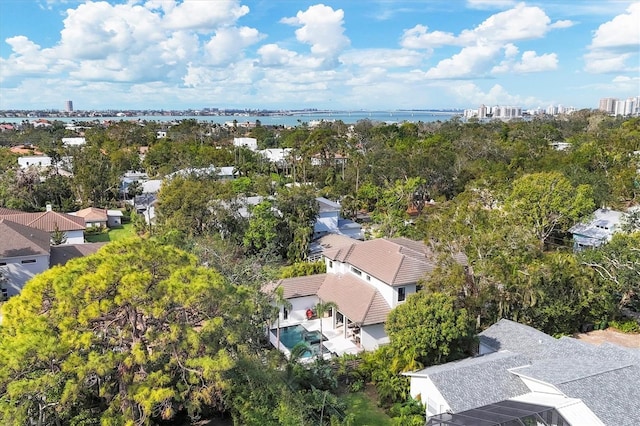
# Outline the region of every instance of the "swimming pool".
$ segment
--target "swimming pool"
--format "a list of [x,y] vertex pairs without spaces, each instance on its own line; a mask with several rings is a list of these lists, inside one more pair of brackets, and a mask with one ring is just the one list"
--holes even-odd
[[[320,341],[328,340],[318,331],[308,331],[301,325],[297,325],[280,328],[280,341],[286,348],[290,350],[297,344],[301,342],[308,344],[311,350],[307,350],[303,355],[304,358],[318,354],[320,351]],[[272,331],[277,337],[277,329],[273,329]]]

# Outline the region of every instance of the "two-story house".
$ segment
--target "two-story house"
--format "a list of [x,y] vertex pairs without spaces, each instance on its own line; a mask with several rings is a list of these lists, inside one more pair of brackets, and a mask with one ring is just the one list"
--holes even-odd
[[[424,243],[402,238],[355,241],[349,244],[325,250],[323,254],[327,272],[324,274],[280,280],[275,287],[282,287],[284,298],[289,302],[289,309],[280,308],[280,320],[288,325],[299,324],[305,326],[308,310],[312,311],[318,302],[332,302],[338,307],[330,311],[329,331],[334,335],[338,333],[361,349],[373,350],[389,342],[384,327],[387,316],[392,309],[405,301],[408,296],[418,290],[420,281],[436,268],[436,261],[431,251]],[[461,254],[455,259],[465,265],[468,259]]]
[[26,283],[36,275],[56,265],[63,265],[68,261],[75,258],[89,255],[94,253],[105,243],[88,243],[51,245],[51,233],[45,230],[11,220],[12,215],[2,216],[2,213],[16,212],[0,207],[0,300],[19,294]]

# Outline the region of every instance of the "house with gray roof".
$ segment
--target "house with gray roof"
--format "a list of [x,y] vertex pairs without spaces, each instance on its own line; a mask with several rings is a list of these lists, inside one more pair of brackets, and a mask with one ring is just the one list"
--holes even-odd
[[358,223],[340,216],[341,210],[341,204],[322,197],[317,197],[316,199],[319,205],[319,211],[318,216],[314,225],[314,240],[324,235],[333,234],[343,235],[358,240],[363,240],[362,226]]
[[[84,243],[84,219],[78,217],[49,210],[39,213],[28,213],[4,208],[0,208],[0,290],[2,298],[6,298],[19,294],[26,282],[38,274],[56,265],[65,263],[70,259],[94,253],[103,243]],[[78,244],[61,244],[57,246],[51,246],[52,233],[57,229],[66,233],[68,242],[81,242]]]
[[[424,243],[401,238],[395,239],[379,239],[364,241],[341,239],[342,244],[327,245],[323,253],[323,258],[326,265],[326,274],[283,279],[268,288],[266,292],[273,292],[278,287],[282,287],[285,299],[290,302],[290,310],[280,309],[280,324],[306,324],[308,311],[313,309],[318,302],[332,302],[338,307],[331,310],[325,331],[340,335],[362,349],[373,350],[389,342],[384,327],[387,316],[392,309],[403,303],[409,295],[416,292],[420,281],[435,269],[437,263],[432,253]],[[466,264],[466,258],[460,255],[460,260]]]
[[0,217],[0,287],[4,300],[19,293],[27,281],[37,274],[49,269],[50,243],[50,236],[48,232],[17,223]]
[[411,379],[411,396],[425,403],[428,425],[496,425],[519,424],[556,425],[640,425],[640,349],[626,348],[610,344],[593,345],[568,337],[556,339],[530,327],[504,319],[479,334],[479,356],[428,368],[415,372],[403,373]]
[[579,223],[570,228],[569,231],[573,236],[574,246],[574,250],[579,251],[588,248],[596,248],[611,240],[614,233],[620,231],[625,212],[602,208],[594,212],[590,220]]

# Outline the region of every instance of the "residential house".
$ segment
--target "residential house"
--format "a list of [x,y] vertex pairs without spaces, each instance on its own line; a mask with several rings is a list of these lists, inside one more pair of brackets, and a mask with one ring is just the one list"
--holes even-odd
[[233,166],[229,166],[217,167],[211,165],[205,168],[188,168],[182,169],[167,175],[166,178],[170,179],[176,176],[180,176],[184,177],[193,176],[199,177],[206,176],[215,176],[220,179],[234,179],[238,176]]
[[51,246],[49,232],[12,221],[3,215],[0,219],[0,289],[2,298],[5,299],[18,294],[27,282],[36,275],[45,271],[51,267],[64,264],[74,258],[95,253],[105,243],[71,244]]
[[84,243],[84,231],[86,226],[83,218],[63,213],[56,212],[52,210],[51,205],[47,205],[47,210],[44,212],[31,213],[5,209],[0,209],[0,220],[1,218],[43,231],[48,232],[52,237],[55,232],[64,232],[66,239],[66,244],[80,244]]
[[348,158],[347,156],[337,153],[336,153],[330,158],[325,158],[320,155],[322,154],[316,154],[310,157],[310,161],[312,166],[319,166],[325,164],[329,164],[335,166],[339,166],[343,168],[346,166]]
[[504,319],[479,334],[479,356],[441,365],[432,366],[416,372],[405,373],[411,380],[410,395],[426,404],[427,425],[478,425],[537,424],[565,426],[570,425],[640,425],[640,385],[640,349],[626,348],[610,344],[593,345],[568,337],[556,339],[528,326]]
[[102,209],[93,207],[89,207],[70,214],[72,215],[83,218],[87,228],[103,226],[101,227],[112,227],[121,225],[123,214],[121,210],[116,210]]
[[315,239],[327,234],[337,234],[344,235],[351,238],[359,240],[363,240],[362,226],[354,221],[340,217],[341,207],[339,203],[330,200],[323,197],[316,198],[319,204],[319,212],[318,217],[314,225],[314,239]]
[[68,147],[75,146],[82,146],[86,144],[86,138],[84,137],[65,137],[67,138],[62,138],[62,142],[64,146]]
[[257,144],[257,139],[253,138],[243,137],[239,138],[234,138],[234,139],[233,143],[235,147],[245,147],[253,151],[255,151],[258,149]]
[[289,160],[292,152],[292,148],[272,148],[268,149],[264,149],[258,151],[262,156],[270,162],[274,164],[278,169],[282,170],[289,167]]
[[18,294],[26,282],[39,273],[49,269],[49,258],[50,236],[48,232],[30,227],[19,223],[13,222],[0,216],[0,286],[3,299]]
[[[292,305],[288,311],[281,309],[279,323],[289,326],[299,324],[307,328],[308,316],[318,302],[332,302],[338,307],[330,312],[330,319],[322,319],[328,334],[350,342],[360,350],[373,350],[389,342],[384,327],[388,313],[394,308],[405,301],[408,296],[418,290],[419,282],[435,269],[436,262],[432,253],[424,243],[401,238],[364,241],[351,240],[350,244],[331,247],[324,251],[323,255],[327,270],[326,274],[287,279],[283,279],[267,290],[272,291],[278,287],[282,287],[285,299]],[[467,261],[464,255],[460,254],[455,259],[466,265]],[[330,352],[339,353],[332,350],[331,338],[325,345]]]
[[29,155],[25,156],[18,157],[18,164],[21,169],[33,168],[42,169],[56,167],[65,171],[69,171],[72,170],[72,157],[68,156],[62,157],[58,163],[54,162],[52,158],[48,156],[44,155]]
[[619,211],[602,208],[595,211],[592,216],[591,220],[579,223],[570,228],[569,231],[573,236],[574,244],[574,250],[579,251],[588,248],[596,248],[611,240],[614,233],[619,231],[624,217],[624,213]]

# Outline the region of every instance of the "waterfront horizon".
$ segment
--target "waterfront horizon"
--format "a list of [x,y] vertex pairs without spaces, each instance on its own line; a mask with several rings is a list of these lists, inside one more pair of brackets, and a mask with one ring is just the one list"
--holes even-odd
[[347,124],[354,124],[362,120],[370,120],[376,122],[394,123],[411,122],[424,122],[447,121],[454,117],[463,115],[453,111],[402,110],[398,111],[343,111],[303,112],[262,115],[180,115],[143,115],[111,116],[77,117],[60,117],[38,116],[4,117],[0,118],[0,123],[20,123],[24,121],[33,121],[41,119],[52,121],[61,121],[67,123],[77,122],[130,121],[171,122],[192,119],[202,122],[209,122],[219,124],[235,121],[239,124],[260,122],[264,126],[295,126],[316,121],[341,121]]

